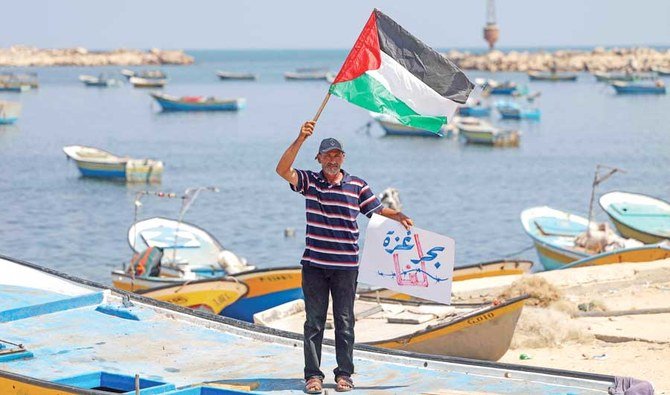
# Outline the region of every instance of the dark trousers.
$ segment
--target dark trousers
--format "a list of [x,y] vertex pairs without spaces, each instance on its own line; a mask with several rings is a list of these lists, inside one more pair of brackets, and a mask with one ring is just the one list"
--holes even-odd
[[329,301],[329,294],[332,295],[337,367],[334,371],[336,377],[341,375],[350,376],[354,373],[353,355],[354,339],[354,302],[357,284],[358,270],[324,269],[304,264],[302,270],[302,287],[305,299],[306,319],[304,326],[304,352],[305,366],[304,371],[305,379],[314,376],[325,377],[320,369],[322,344]]

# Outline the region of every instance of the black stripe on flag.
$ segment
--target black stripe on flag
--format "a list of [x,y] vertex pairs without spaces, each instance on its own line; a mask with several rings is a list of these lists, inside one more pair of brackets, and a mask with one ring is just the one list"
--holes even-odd
[[464,104],[474,86],[460,69],[445,57],[426,45],[408,32],[389,17],[378,10],[375,10],[378,30],[380,49],[395,60],[410,72],[442,96],[458,103]]

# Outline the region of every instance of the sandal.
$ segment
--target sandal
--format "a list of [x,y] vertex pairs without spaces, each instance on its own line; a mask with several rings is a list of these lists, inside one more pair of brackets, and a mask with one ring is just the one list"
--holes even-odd
[[304,392],[308,394],[321,394],[323,390],[323,382],[321,378],[317,376],[314,376],[307,379],[304,389]]
[[352,381],[351,377],[342,375],[337,377],[336,378],[335,382],[336,380],[337,385],[335,390],[338,392],[346,392],[351,391],[354,387],[353,381]]

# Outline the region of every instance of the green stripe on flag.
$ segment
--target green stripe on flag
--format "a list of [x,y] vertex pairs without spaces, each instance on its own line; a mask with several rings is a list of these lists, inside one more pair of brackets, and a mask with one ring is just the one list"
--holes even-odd
[[333,84],[330,89],[330,93],[361,107],[374,112],[391,115],[404,125],[437,133],[440,129],[447,121],[447,116],[427,116],[418,114],[403,102],[396,97],[383,85],[366,73],[355,79],[344,82]]

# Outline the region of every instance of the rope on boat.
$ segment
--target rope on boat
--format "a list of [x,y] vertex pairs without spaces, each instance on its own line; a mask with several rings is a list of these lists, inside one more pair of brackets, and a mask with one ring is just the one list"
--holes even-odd
[[503,256],[503,258],[508,258],[512,257],[517,256],[522,253],[532,249],[534,248],[534,244],[531,244],[531,245],[520,250]]

